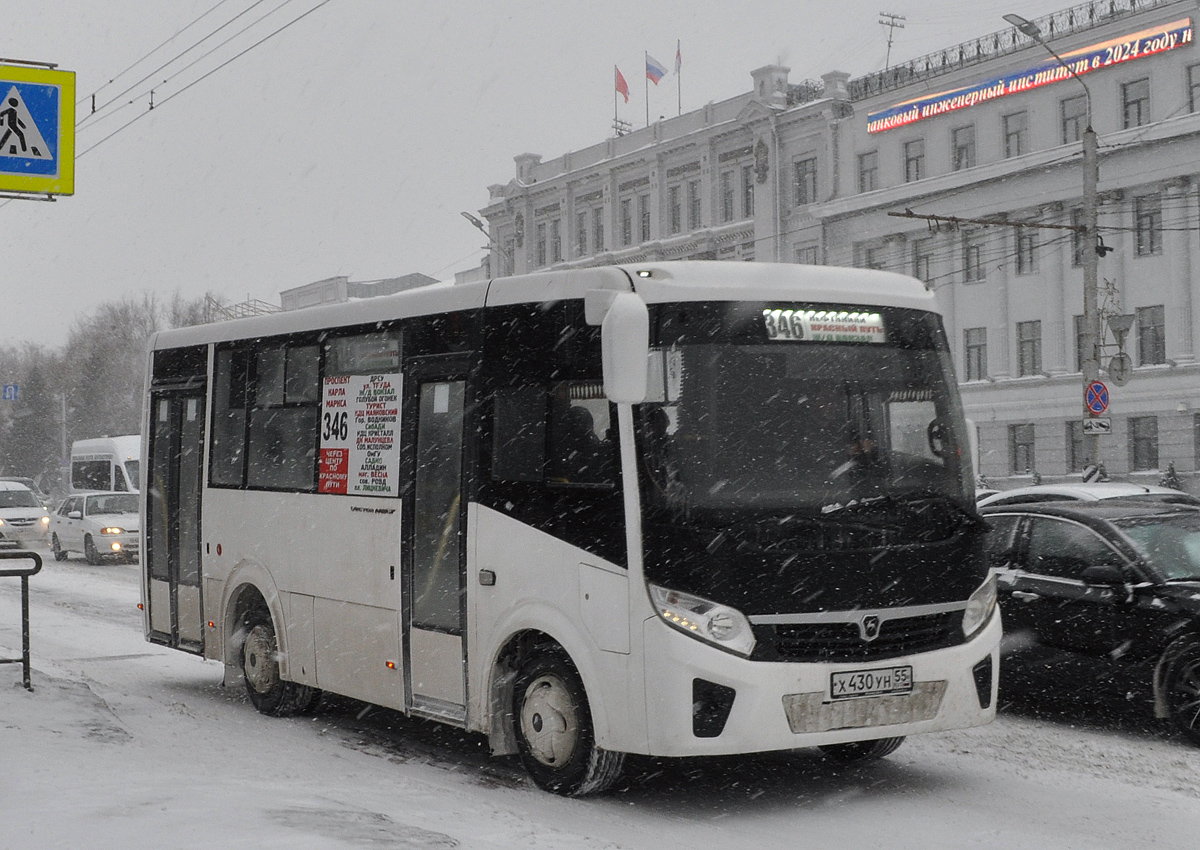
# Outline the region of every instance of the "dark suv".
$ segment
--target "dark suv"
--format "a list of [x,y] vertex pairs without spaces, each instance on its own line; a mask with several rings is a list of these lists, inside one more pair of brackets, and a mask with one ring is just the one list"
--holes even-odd
[[1007,647],[1006,664],[1020,665],[1034,658],[1043,665],[1082,659],[1143,674],[1152,686],[1156,716],[1170,719],[1194,743],[1200,744],[1200,509],[1180,505],[1110,500],[1093,502],[1052,502],[984,507],[980,512],[991,526],[987,539],[988,557],[997,576]]

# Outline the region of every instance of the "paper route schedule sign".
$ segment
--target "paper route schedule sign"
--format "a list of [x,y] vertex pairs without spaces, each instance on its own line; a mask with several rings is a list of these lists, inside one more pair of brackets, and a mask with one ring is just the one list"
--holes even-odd
[[334,494],[398,496],[401,382],[400,374],[331,376],[324,379],[318,492]]

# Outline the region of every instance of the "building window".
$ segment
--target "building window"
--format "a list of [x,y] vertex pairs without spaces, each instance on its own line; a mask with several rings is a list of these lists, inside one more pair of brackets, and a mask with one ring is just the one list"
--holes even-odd
[[1150,122],[1149,83],[1148,77],[1121,85],[1123,109],[1123,128],[1130,128],[1144,125]]
[[1066,144],[1080,141],[1087,124],[1087,98],[1085,94],[1064,99],[1060,105],[1062,137],[1062,143]]
[[536,263],[537,267],[544,267],[547,263],[547,228],[545,223],[541,222],[536,225]]
[[1162,254],[1162,211],[1161,196],[1156,194],[1134,198],[1134,207],[1137,255],[1142,256]]
[[1193,414],[1193,440],[1194,462],[1197,469],[1200,469],[1200,414]]
[[805,265],[818,265],[818,248],[814,245],[808,246],[796,246],[795,251],[795,263]]
[[913,182],[922,179],[925,175],[925,144],[922,138],[905,143],[904,147],[905,167],[905,182]]
[[672,234],[679,234],[682,230],[682,187],[678,185],[668,187],[668,206],[669,232]]
[[1072,266],[1079,267],[1083,265],[1084,234],[1081,229],[1083,226],[1083,210],[1080,208],[1075,208],[1071,210],[1071,224],[1074,229],[1072,232]]
[[1024,474],[1034,470],[1034,424],[1009,424],[1009,443],[1010,471],[1015,474]]
[[858,158],[859,192],[869,192],[878,188],[878,154],[875,150],[868,153],[860,154]]
[[974,381],[983,380],[988,377],[987,362],[987,335],[986,328],[970,328],[964,330],[964,369],[966,381]]
[[1085,456],[1083,425],[1080,419],[1066,421],[1066,460],[1068,473],[1082,472],[1089,459]]
[[731,171],[725,171],[720,174],[721,219],[724,224],[733,221],[735,213],[734,173]]
[[512,276],[515,272],[515,257],[516,247],[515,238],[509,237],[504,240],[504,248],[501,258],[501,276]]
[[1040,374],[1042,370],[1041,351],[1041,320],[1030,321],[1017,323],[1018,371],[1019,376],[1027,376]]
[[1021,275],[1032,274],[1036,269],[1036,233],[1030,228],[1017,228],[1015,237],[1016,259],[1016,274]]
[[604,250],[605,245],[604,211],[604,207],[598,207],[593,209],[592,213],[593,235],[593,241],[594,251],[598,253]]
[[550,221],[550,244],[551,262],[560,262],[562,259],[561,223],[558,218]]
[[698,230],[701,226],[701,184],[699,180],[688,181],[687,188],[688,214],[688,224],[689,230]]
[[1010,158],[1018,156],[1028,152],[1028,113],[1024,111],[1004,116],[1002,120],[1003,124],[1005,158]]
[[1075,371],[1082,372],[1085,358],[1084,335],[1085,328],[1084,323],[1084,316],[1077,313],[1074,317],[1075,349]]
[[977,282],[985,279],[985,274],[982,257],[982,239],[977,234],[963,234],[963,273],[965,282]]
[[817,198],[817,162],[815,158],[808,158],[794,163],[794,201],[796,205],[807,205],[815,202]]
[[1165,328],[1164,305],[1137,308],[1138,349],[1139,365],[1149,365],[1166,363],[1165,347]]
[[952,130],[953,168],[956,171],[976,166],[975,131],[974,125],[964,126]]
[[755,213],[754,198],[754,170],[752,165],[747,165],[742,167],[743,209],[743,218],[753,218]]
[[858,267],[867,269],[882,270],[884,267],[881,257],[881,249],[877,246],[865,246],[861,248]]
[[588,252],[587,241],[588,236],[587,215],[587,211],[580,211],[576,213],[576,256],[581,257],[586,256]]
[[650,241],[651,233],[650,197],[648,194],[638,195],[639,238],[642,243]]
[[620,202],[621,245],[626,246],[631,245],[633,236],[632,209],[632,198],[623,198]]
[[1159,464],[1158,453],[1158,428],[1157,417],[1153,416],[1144,417],[1129,417],[1129,431],[1131,470],[1136,471],[1156,470]]
[[921,239],[913,242],[913,250],[912,254],[913,264],[912,272],[913,276],[927,283],[931,282],[933,278],[932,268],[933,254],[932,239]]
[[1190,111],[1193,112],[1200,110],[1200,65],[1193,65],[1188,68],[1189,106]]

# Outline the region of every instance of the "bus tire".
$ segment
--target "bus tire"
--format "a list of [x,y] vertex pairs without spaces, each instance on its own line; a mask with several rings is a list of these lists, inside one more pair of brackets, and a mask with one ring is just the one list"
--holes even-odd
[[600,749],[596,745],[591,715],[581,678],[565,652],[556,647],[538,649],[523,661],[514,682],[513,703],[514,729],[521,761],[535,783],[542,789],[565,796],[583,796],[600,793],[608,789],[619,776],[624,762],[624,754]]
[[56,533],[52,534],[51,543],[52,550],[55,560],[60,562],[66,560],[69,552],[61,547],[61,543]]
[[84,541],[84,551],[87,564],[94,566],[102,564],[102,560],[91,536],[87,534]]
[[305,712],[315,703],[319,695],[318,689],[281,679],[278,662],[278,653],[275,629],[269,613],[259,607],[250,611],[245,618],[245,638],[242,648],[242,669],[248,697],[258,711],[268,716],[289,716]]
[[904,741],[905,737],[894,737],[881,739],[820,746],[821,751],[829,758],[846,763],[877,760],[887,756],[894,752]]

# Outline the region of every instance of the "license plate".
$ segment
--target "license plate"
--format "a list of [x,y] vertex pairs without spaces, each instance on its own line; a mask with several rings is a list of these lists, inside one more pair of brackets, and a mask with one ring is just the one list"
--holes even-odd
[[910,693],[913,688],[912,666],[908,665],[831,674],[831,698],[835,700],[859,697]]

